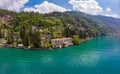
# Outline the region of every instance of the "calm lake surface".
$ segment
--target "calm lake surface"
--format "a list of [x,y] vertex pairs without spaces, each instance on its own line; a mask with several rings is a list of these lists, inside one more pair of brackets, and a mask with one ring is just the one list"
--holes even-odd
[[80,45],[68,47],[69,48],[65,48],[54,50],[25,50],[9,48],[0,48],[0,74],[120,74],[120,35],[113,35],[115,36],[111,36],[101,37],[95,38],[91,40],[80,44]]

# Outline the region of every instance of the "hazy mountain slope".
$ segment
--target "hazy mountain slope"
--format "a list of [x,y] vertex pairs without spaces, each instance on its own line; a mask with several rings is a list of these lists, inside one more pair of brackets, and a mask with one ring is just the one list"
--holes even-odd
[[95,28],[99,30],[108,30],[113,32],[116,31],[120,30],[120,29],[119,25],[120,26],[119,22],[120,24],[120,19],[116,18],[109,17],[103,16],[96,16],[90,15],[80,12],[72,11],[68,11],[70,12],[59,13],[61,12],[55,12],[47,14],[44,16],[51,17],[55,17],[60,18],[65,20],[65,23],[74,25],[75,26],[82,26],[86,28],[92,28],[90,29]]
[[120,30],[120,18],[115,18],[111,17],[99,16],[101,15],[97,16],[93,16],[94,18],[100,20],[105,24],[109,26],[111,26],[112,29],[116,30]]

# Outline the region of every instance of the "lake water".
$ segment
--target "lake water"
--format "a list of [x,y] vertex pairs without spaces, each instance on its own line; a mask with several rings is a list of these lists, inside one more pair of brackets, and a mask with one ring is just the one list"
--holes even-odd
[[73,46],[66,48],[59,49],[55,50],[25,50],[9,48],[0,48],[0,74],[120,74],[120,35],[116,35],[112,36],[108,36],[95,38],[89,41],[84,42],[79,45]]

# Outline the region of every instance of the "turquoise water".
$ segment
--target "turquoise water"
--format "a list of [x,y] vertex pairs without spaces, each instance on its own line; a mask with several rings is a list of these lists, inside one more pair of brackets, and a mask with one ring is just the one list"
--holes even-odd
[[34,50],[36,51],[30,50],[25,50],[9,48],[0,48],[0,74],[120,74],[120,35],[113,35],[115,36],[111,36],[101,37],[95,38],[91,40],[80,44],[80,45],[68,47],[69,48],[65,48],[54,50]]

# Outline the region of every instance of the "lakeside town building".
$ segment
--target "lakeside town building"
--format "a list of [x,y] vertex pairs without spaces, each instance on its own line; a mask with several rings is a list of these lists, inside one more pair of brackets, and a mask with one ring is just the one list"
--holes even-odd
[[52,39],[51,42],[53,48],[60,48],[69,46],[73,45],[72,38],[55,38],[57,39]]

